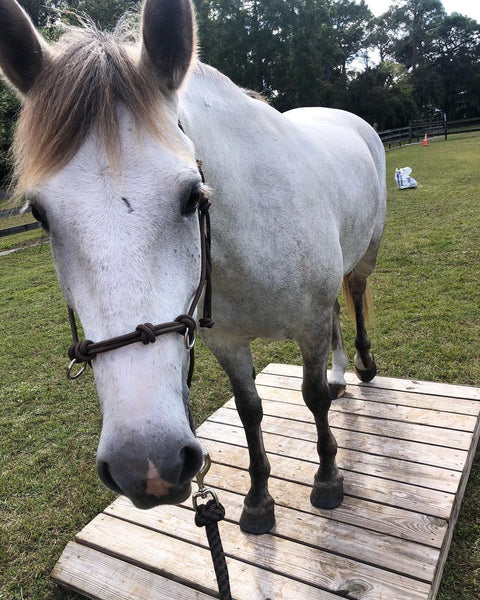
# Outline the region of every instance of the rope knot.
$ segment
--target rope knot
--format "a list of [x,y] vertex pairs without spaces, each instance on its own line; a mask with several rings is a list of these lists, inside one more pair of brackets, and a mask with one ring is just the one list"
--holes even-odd
[[145,324],[140,324],[136,327],[136,331],[140,333],[140,341],[145,345],[156,342],[155,330],[153,324],[149,323],[143,323]]
[[93,357],[89,351],[89,346],[94,343],[90,340],[84,340],[82,341],[76,342],[70,346],[68,353],[70,359],[72,360],[76,359],[80,363],[87,363],[91,361]]
[[198,505],[196,514],[195,518],[195,522],[198,527],[207,526],[211,524],[217,523],[225,518],[225,508],[215,500],[211,499],[205,504]]
[[208,317],[204,318],[200,318],[199,323],[200,327],[205,328],[211,328],[213,327],[215,323],[212,318]]
[[[188,315],[184,314],[179,316],[174,321],[183,324],[186,328],[188,328],[190,334],[193,334],[196,330],[196,322],[194,318]],[[182,334],[186,332],[181,332]]]

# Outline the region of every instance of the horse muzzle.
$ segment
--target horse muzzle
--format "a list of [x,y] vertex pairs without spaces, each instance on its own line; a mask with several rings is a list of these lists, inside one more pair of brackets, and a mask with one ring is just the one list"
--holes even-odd
[[137,508],[148,509],[161,504],[178,504],[187,499],[191,492],[191,480],[203,465],[203,451],[193,435],[188,444],[183,445],[179,451],[172,452],[156,460],[149,458],[141,461],[137,455],[129,455],[123,457],[117,453],[108,452],[103,448],[99,448],[97,459],[97,471],[101,480],[109,489],[130,499]]

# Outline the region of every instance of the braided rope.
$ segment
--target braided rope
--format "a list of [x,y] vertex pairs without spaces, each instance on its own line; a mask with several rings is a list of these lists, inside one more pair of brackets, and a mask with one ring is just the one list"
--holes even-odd
[[218,586],[220,600],[232,600],[228,570],[218,527],[218,522],[224,519],[225,515],[225,508],[214,499],[210,499],[206,504],[198,505],[195,520],[196,525],[200,527],[205,526],[207,538],[209,543],[212,559]]

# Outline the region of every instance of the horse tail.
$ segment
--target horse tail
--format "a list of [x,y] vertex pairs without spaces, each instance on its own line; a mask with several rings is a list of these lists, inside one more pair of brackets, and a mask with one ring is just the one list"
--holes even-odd
[[[356,322],[356,317],[353,299],[349,289],[348,282],[352,273],[350,272],[345,275],[343,279],[342,291],[344,300],[345,308],[348,316],[354,324]],[[368,324],[371,320],[373,316],[373,304],[371,290],[368,278],[366,281],[366,286],[363,298],[363,310],[365,321]]]

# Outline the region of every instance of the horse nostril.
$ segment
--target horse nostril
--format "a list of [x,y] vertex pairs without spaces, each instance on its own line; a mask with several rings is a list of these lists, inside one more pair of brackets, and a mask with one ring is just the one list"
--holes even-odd
[[179,479],[179,484],[181,485],[190,482],[202,466],[203,462],[203,454],[199,446],[195,445],[196,446],[186,446],[181,450],[180,455],[183,460],[183,464]]
[[104,461],[97,461],[97,471],[100,478],[103,483],[110,489],[115,492],[119,494],[123,493],[122,491],[116,483],[112,476],[110,472],[110,468],[108,463]]

